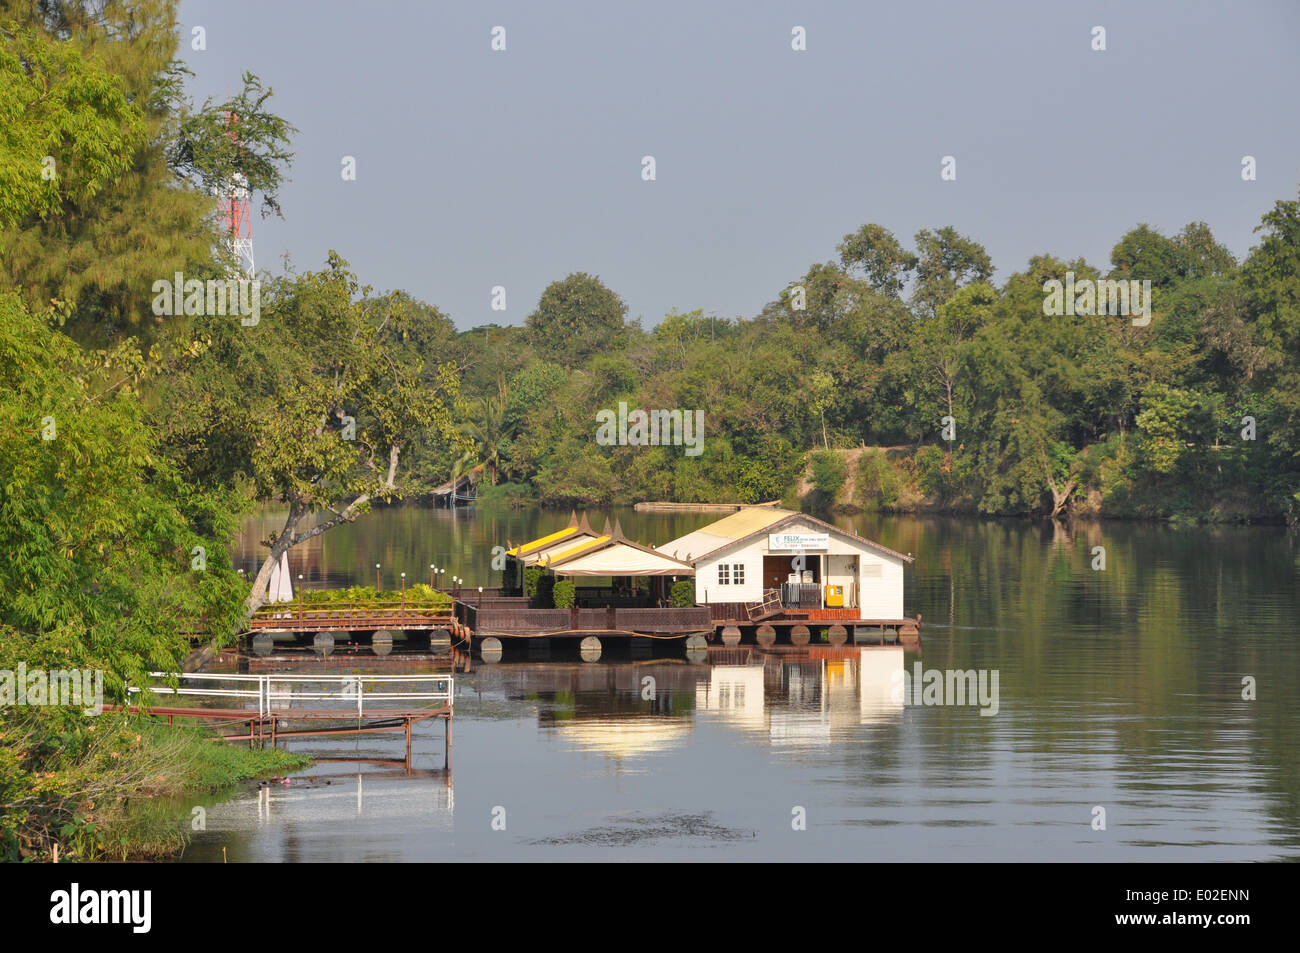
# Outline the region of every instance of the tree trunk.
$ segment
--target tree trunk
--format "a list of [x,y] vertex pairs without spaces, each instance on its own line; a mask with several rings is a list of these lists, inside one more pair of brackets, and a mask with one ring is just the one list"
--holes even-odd
[[[261,566],[253,580],[250,594],[245,602],[245,611],[241,629],[247,629],[254,613],[266,602],[269,582],[274,568],[293,543],[294,532],[304,512],[297,504],[291,504],[284,526],[271,545],[270,553]],[[197,671],[217,654],[220,648],[218,637],[213,636],[206,646],[194,650],[187,656],[183,667],[185,671]]]
[[283,554],[292,547],[296,528],[302,517],[303,511],[298,504],[291,504],[290,510],[282,529],[273,542],[268,556],[264,561],[253,581],[249,597],[245,600],[245,626],[253,615],[265,603],[268,593],[268,585],[274,568],[279,562]]
[[[340,511],[331,507],[334,516],[303,533],[296,533],[297,525],[310,510],[300,502],[291,502],[289,514],[281,531],[272,542],[269,554],[254,578],[249,596],[245,602],[245,614],[242,629],[247,629],[252,616],[265,602],[271,573],[283,554],[293,546],[313,538],[342,523],[354,521],[360,508],[370,501],[372,494],[368,492],[360,495]],[[207,645],[190,653],[184,664],[184,671],[195,671],[217,654],[221,635],[214,635]],[[396,441],[389,447],[389,463],[387,472],[380,482],[380,489],[395,490],[396,472],[403,445],[401,441]]]
[[1053,508],[1050,516],[1055,520],[1062,515],[1063,511],[1068,509],[1072,494],[1077,485],[1077,476],[1070,476],[1059,491],[1056,485],[1049,475],[1048,482],[1053,499]]

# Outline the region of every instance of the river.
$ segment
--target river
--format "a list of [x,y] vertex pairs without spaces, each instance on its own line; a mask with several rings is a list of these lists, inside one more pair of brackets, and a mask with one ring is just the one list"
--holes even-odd
[[[1183,528],[1137,523],[1082,524],[1069,529],[1046,522],[869,516],[834,520],[917,560],[908,571],[906,611],[924,615],[920,653],[875,648],[848,660],[713,666],[671,660],[478,664],[457,679],[453,773],[444,773],[441,722],[419,723],[412,771],[367,761],[324,761],[293,779],[205,804],[206,822],[183,859],[261,861],[572,859],[1241,861],[1300,857],[1299,544],[1280,527]],[[427,579],[431,563],[475,585],[492,583],[492,547],[529,540],[565,525],[569,514],[538,510],[455,511],[406,505],[379,510],[292,553],[292,569],[314,587],[374,582],[376,562],[385,588]],[[997,706],[924,704],[898,690],[898,671],[928,669],[997,673]],[[619,509],[590,514],[595,527],[617,515],[627,536],[658,544],[719,517],[705,514],[644,514]],[[400,734],[288,741],[294,749],[322,759],[401,758],[405,744]],[[249,523],[236,552],[237,566],[256,569],[257,542],[283,515],[271,510]]]

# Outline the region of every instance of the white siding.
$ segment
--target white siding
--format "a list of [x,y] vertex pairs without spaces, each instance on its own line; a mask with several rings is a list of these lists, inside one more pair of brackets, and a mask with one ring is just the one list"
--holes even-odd
[[[871,551],[863,554],[860,563],[858,604],[861,610],[861,619],[904,619],[904,565],[901,559]],[[878,577],[868,567],[880,567]]]
[[[762,558],[755,547],[743,549],[696,562],[696,596],[698,604],[704,604],[706,594],[708,602],[758,602],[762,595]],[[731,585],[718,585],[718,564],[725,564],[732,568],[730,575]],[[745,567],[745,581],[743,585],[735,585],[734,567],[737,563]]]
[[[904,560],[880,552],[866,545],[832,534],[826,552],[807,552],[810,563],[818,556],[825,556],[822,584],[844,584],[851,607],[857,606],[863,619],[904,619]],[[767,533],[763,533],[741,548],[733,547],[696,562],[696,595],[698,605],[707,602],[756,602],[762,598],[763,557],[769,554]],[[796,522],[781,530],[787,532],[825,533],[824,527]],[[731,567],[731,585],[718,585],[718,567],[721,563]],[[745,581],[743,585],[735,585],[733,568],[737,563],[745,566]],[[794,551],[778,551],[780,555],[796,556]]]

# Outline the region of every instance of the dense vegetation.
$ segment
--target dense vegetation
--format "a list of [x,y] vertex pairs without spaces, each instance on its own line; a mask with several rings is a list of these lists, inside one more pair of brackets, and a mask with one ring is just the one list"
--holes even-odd
[[[447,318],[433,314],[440,348],[464,368],[465,429],[491,495],[558,505],[659,499],[751,502],[779,498],[883,509],[919,508],[1000,515],[1090,515],[1288,521],[1300,519],[1300,205],[1280,200],[1259,224],[1260,243],[1239,264],[1203,223],[1191,223],[1170,238],[1143,224],[1118,237],[1107,268],[1041,254],[994,287],[990,258],[978,244],[948,228],[920,231],[910,252],[880,225],[866,225],[840,242],[838,260],[810,266],[755,317],[726,320],[696,312],[669,314],[649,332],[625,320],[617,297],[596,294],[590,275],[571,275],[548,288],[524,328],[480,328],[458,335]],[[689,457],[680,446],[600,446],[594,439],[598,410],[627,408],[704,410],[704,452]],[[1067,271],[1082,279],[1151,281],[1151,322],[1139,326],[1123,315],[1044,315],[1045,282],[1065,280]],[[447,476],[438,451],[416,450],[414,477],[427,485]],[[857,455],[852,475],[843,450],[890,447]],[[570,350],[560,333],[577,326],[584,332]],[[955,440],[944,440],[944,417],[954,420]]]

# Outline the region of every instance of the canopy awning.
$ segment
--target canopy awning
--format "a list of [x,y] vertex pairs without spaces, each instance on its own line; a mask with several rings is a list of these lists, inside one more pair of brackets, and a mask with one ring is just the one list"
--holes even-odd
[[559,553],[546,566],[558,576],[629,577],[656,576],[694,576],[694,568],[688,564],[624,540],[614,540],[604,537],[575,547],[567,554]]
[[580,521],[572,513],[569,524],[563,529],[507,550],[507,554],[530,566],[539,566],[552,571],[558,576],[584,576],[599,577],[622,576],[694,576],[694,570],[690,564],[625,538],[617,520],[611,525],[607,518],[604,531],[598,534],[591,527],[585,514]]
[[589,542],[597,538],[598,534],[590,527],[585,513],[580,523],[575,514],[571,514],[570,522],[562,529],[517,546],[507,549],[506,553],[529,566],[546,563],[576,546]]

